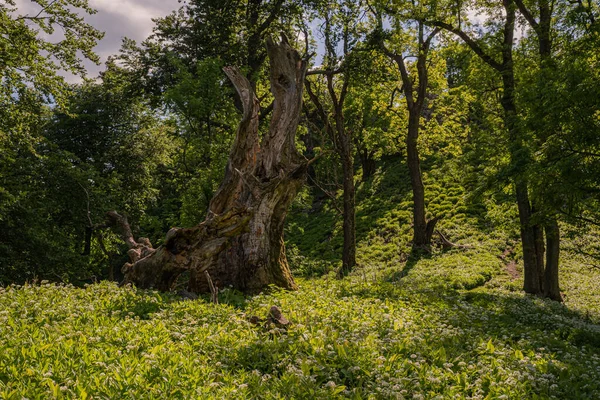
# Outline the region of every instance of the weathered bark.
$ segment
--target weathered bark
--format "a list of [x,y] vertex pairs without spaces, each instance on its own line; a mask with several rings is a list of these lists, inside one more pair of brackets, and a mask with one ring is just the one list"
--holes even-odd
[[544,274],[544,296],[556,301],[562,302],[562,298],[559,286],[559,257],[560,249],[559,245],[560,241],[560,233],[557,221],[553,218],[550,222],[546,224],[547,254],[546,266]]
[[225,68],[225,72],[234,85],[243,104],[243,114],[230,155],[223,182],[209,204],[208,214],[204,222],[194,228],[173,230],[167,235],[165,244],[147,255],[125,266],[125,280],[143,288],[156,288],[160,290],[170,290],[178,276],[185,271],[190,271],[189,290],[193,292],[209,292],[209,286],[204,273],[207,270],[217,288],[229,287],[248,292],[256,292],[272,284],[288,289],[297,288],[287,264],[283,239],[284,222],[289,207],[305,180],[308,161],[296,150],[295,139],[302,103],[303,86],[307,63],[288,43],[285,37],[279,45],[267,39],[267,49],[270,61],[270,79],[274,102],[269,131],[260,139],[258,129],[260,105],[250,82],[235,68]]

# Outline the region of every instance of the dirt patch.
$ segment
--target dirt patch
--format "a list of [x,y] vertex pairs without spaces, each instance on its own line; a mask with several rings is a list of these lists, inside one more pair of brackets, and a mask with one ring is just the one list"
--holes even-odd
[[515,261],[510,261],[509,263],[505,264],[505,269],[506,271],[510,276],[512,280],[516,280],[520,278],[520,274],[517,269],[517,265]]
[[517,269],[517,264],[514,260],[510,260],[509,257],[513,252],[513,249],[508,248],[501,254],[500,259],[505,263],[505,269],[506,273],[510,276],[513,281],[518,279],[522,276]]

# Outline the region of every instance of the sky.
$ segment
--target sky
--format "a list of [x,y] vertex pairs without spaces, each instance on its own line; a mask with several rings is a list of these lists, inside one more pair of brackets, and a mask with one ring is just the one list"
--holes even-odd
[[[154,24],[152,18],[161,17],[182,6],[177,0],[89,0],[90,5],[97,10],[97,14],[86,17],[86,21],[99,30],[105,32],[105,36],[94,50],[101,58],[103,64],[109,56],[118,53],[123,38],[127,37],[139,42],[145,39],[150,33]],[[103,69],[103,65],[97,66],[92,63],[87,63],[89,76],[94,76]]]
[[[97,10],[97,14],[91,15],[85,14],[85,21],[106,34],[95,48],[95,52],[100,56],[101,62],[99,66],[88,60],[84,61],[87,71],[88,77],[92,78],[97,76],[104,68],[104,64],[109,56],[119,52],[123,38],[126,37],[140,42],[149,36],[154,25],[153,18],[162,17],[181,7],[180,1],[176,0],[88,0],[91,7]],[[19,14],[36,15],[40,8],[31,0],[16,0]],[[313,60],[318,64],[322,61],[323,43],[318,39],[317,59]],[[64,74],[67,80],[72,83],[79,83],[81,79],[75,76]],[[311,25],[314,31],[317,23],[313,21]],[[475,22],[482,17],[474,16]]]
[[[175,0],[89,0],[89,4],[99,12],[93,15],[85,15],[85,20],[100,31],[105,32],[105,36],[96,46],[95,51],[101,58],[100,66],[86,60],[85,65],[88,71],[88,77],[96,77],[98,72],[104,69],[104,63],[110,55],[118,53],[124,36],[141,42],[150,34],[154,24],[151,18],[162,17],[179,8],[182,4]],[[35,15],[39,9],[31,0],[17,0],[19,14],[26,14]],[[76,77],[67,77],[68,80],[74,83],[80,80]]]

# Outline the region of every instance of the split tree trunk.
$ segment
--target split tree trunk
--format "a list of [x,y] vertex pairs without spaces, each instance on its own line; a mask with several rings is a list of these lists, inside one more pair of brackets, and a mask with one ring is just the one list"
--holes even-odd
[[295,138],[302,104],[303,86],[307,64],[284,38],[278,45],[268,38],[267,47],[270,63],[270,78],[274,104],[269,130],[261,139],[258,130],[259,102],[249,81],[235,68],[224,68],[225,72],[234,85],[243,103],[243,114],[230,155],[223,182],[210,203],[206,220],[198,226],[188,229],[171,230],[167,236],[166,243],[143,258],[136,260],[124,267],[125,281],[142,288],[156,288],[160,290],[170,290],[178,276],[185,271],[190,271],[189,290],[195,292],[209,292],[209,286],[203,271],[208,271],[217,288],[229,287],[248,292],[257,292],[271,284],[288,289],[297,288],[287,263],[283,238],[284,223],[288,209],[305,180],[308,162],[296,149]]

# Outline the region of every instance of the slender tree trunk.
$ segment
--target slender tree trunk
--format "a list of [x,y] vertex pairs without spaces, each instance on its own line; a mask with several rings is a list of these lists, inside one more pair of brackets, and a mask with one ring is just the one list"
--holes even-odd
[[546,225],[547,255],[546,266],[544,276],[544,296],[556,301],[562,302],[562,298],[559,287],[559,273],[560,233],[558,224],[555,218],[554,218]]
[[[550,217],[545,226],[547,245],[547,251],[546,266],[543,273],[544,277],[544,287],[543,285],[544,296],[556,301],[562,302],[562,298],[559,287],[559,265],[560,243],[560,230],[555,216]],[[540,15],[539,25],[537,31],[539,44],[540,64],[540,68],[542,72],[542,76],[548,76],[553,68],[552,59],[552,38],[551,34],[552,14],[552,6],[548,0],[539,0],[539,11]]]
[[268,39],[267,46],[270,62],[270,77],[274,103],[269,131],[260,138],[258,130],[259,103],[250,82],[236,68],[225,68],[226,73],[236,88],[243,104],[243,116],[230,155],[224,179],[219,189],[210,202],[207,218],[202,224],[190,229],[173,229],[168,233],[165,244],[147,256],[135,259],[125,267],[125,283],[130,282],[142,288],[171,289],[178,276],[185,271],[190,271],[190,291],[201,292],[209,290],[204,271],[208,271],[215,285],[220,288],[229,287],[248,292],[256,292],[272,284],[288,289],[296,288],[287,263],[283,238],[284,221],[289,207],[306,178],[307,160],[299,154],[295,146],[295,137],[301,110],[306,63],[284,38],[279,45]]
[[[405,63],[403,54],[398,54],[390,51],[383,42],[379,44],[384,53],[396,63],[400,73],[404,95],[409,116],[406,140],[407,152],[407,162],[413,195],[413,225],[414,231],[413,248],[428,248],[431,242],[431,238],[437,219],[432,220],[429,226],[426,220],[425,199],[425,190],[422,177],[418,148],[418,141],[420,125],[420,120],[425,104],[428,86],[428,76],[427,59],[431,43],[439,31],[439,28],[435,28],[425,38],[425,26],[423,21],[418,21],[418,30],[419,54],[416,61],[418,79],[412,77]],[[415,82],[418,83],[415,91]]]
[[406,140],[407,152],[407,161],[410,177],[413,196],[413,220],[414,230],[413,245],[416,247],[427,247],[430,243],[427,232],[427,224],[425,212],[425,192],[422,177],[418,152],[418,141],[420,112],[415,112],[411,109],[409,117],[408,132]]
[[356,264],[356,241],[355,218],[355,196],[354,173],[354,165],[352,155],[351,143],[347,135],[340,135],[338,139],[341,141],[340,145],[344,150],[340,152],[342,158],[343,176],[343,229],[344,239],[342,261],[342,267],[339,272],[340,277],[348,275],[352,270]]
[[[326,71],[324,75],[327,83],[327,89],[333,108],[333,117],[328,114],[316,93],[312,90],[310,81],[306,82],[307,92],[323,121],[325,128],[333,143],[336,152],[340,158],[343,174],[343,243],[342,266],[338,273],[339,278],[348,275],[356,265],[356,248],[355,197],[353,145],[353,133],[346,130],[344,115],[344,105],[349,83],[349,78],[346,71],[338,93],[335,86],[333,71]],[[333,53],[329,45],[328,50]]]
[[544,262],[545,255],[544,234],[544,228],[539,224],[535,224],[532,228],[534,236],[537,271],[538,278],[540,282],[539,284],[540,290],[543,294],[544,290],[544,271],[545,267]]

